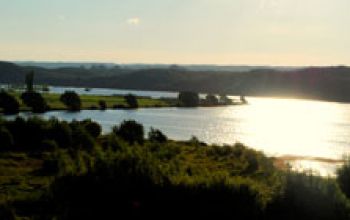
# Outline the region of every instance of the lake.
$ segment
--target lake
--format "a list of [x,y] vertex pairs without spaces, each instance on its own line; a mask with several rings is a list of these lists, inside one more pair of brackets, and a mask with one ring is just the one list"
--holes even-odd
[[[284,156],[298,158],[290,162],[295,169],[305,169],[309,168],[317,170],[322,175],[333,175],[338,163],[323,162],[327,159],[339,160],[346,154],[350,154],[350,104],[317,101],[290,99],[264,98],[256,98],[248,97],[249,105],[221,107],[181,108],[152,108],[133,110],[113,110],[101,111],[87,110],[76,113],[71,113],[63,111],[49,112],[41,115],[45,118],[56,117],[60,119],[69,121],[75,119],[80,120],[89,118],[101,124],[104,132],[110,131],[113,126],[124,120],[133,119],[141,123],[148,129],[152,127],[159,129],[165,133],[169,138],[177,140],[188,140],[194,135],[202,141],[209,143],[230,144],[241,142],[252,148],[264,151],[268,156]],[[30,113],[20,113],[25,116],[30,116]]]

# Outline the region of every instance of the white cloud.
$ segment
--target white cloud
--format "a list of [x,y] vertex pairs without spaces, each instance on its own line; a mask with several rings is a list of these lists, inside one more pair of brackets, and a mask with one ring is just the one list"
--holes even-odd
[[131,18],[127,19],[127,23],[130,25],[136,26],[140,24],[141,21],[140,18],[136,17]]

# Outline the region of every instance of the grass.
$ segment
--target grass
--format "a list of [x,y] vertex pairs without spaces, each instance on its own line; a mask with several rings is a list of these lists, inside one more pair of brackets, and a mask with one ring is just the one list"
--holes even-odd
[[[98,108],[100,100],[104,100],[107,104],[107,108],[110,109],[115,108],[116,105],[127,106],[123,96],[110,96],[88,95],[80,95],[82,103],[82,110]],[[169,107],[173,105],[170,102],[162,99],[149,98],[143,97],[137,97],[138,103],[140,108],[155,107]],[[67,110],[66,106],[60,101],[60,94],[46,93],[42,93],[43,96],[52,110]],[[20,111],[27,111],[31,109],[23,104],[20,98],[20,93],[16,92],[11,94],[17,98],[20,104]]]

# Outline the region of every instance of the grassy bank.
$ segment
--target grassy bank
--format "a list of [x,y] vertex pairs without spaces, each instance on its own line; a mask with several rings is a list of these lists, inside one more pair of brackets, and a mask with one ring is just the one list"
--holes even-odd
[[[90,95],[79,95],[82,103],[81,110],[94,109],[99,109],[99,101],[104,100],[106,103],[107,109],[122,108],[123,106],[126,107],[128,106],[123,96],[112,96]],[[145,97],[136,97],[140,108],[155,107],[169,107],[175,105],[170,101],[159,99]],[[43,97],[52,110],[67,110],[67,108],[60,100],[60,94],[46,93],[42,93]],[[14,95],[18,100],[20,104],[20,111],[28,111],[31,109],[24,105],[20,98],[21,93],[18,92],[10,93],[10,94]]]

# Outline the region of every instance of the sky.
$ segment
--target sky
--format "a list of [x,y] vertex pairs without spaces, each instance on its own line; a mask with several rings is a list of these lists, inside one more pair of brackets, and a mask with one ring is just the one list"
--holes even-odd
[[0,0],[0,60],[17,61],[87,61],[126,63],[205,64],[234,65],[278,65],[282,66],[329,65],[350,65],[350,0],[345,0]]

